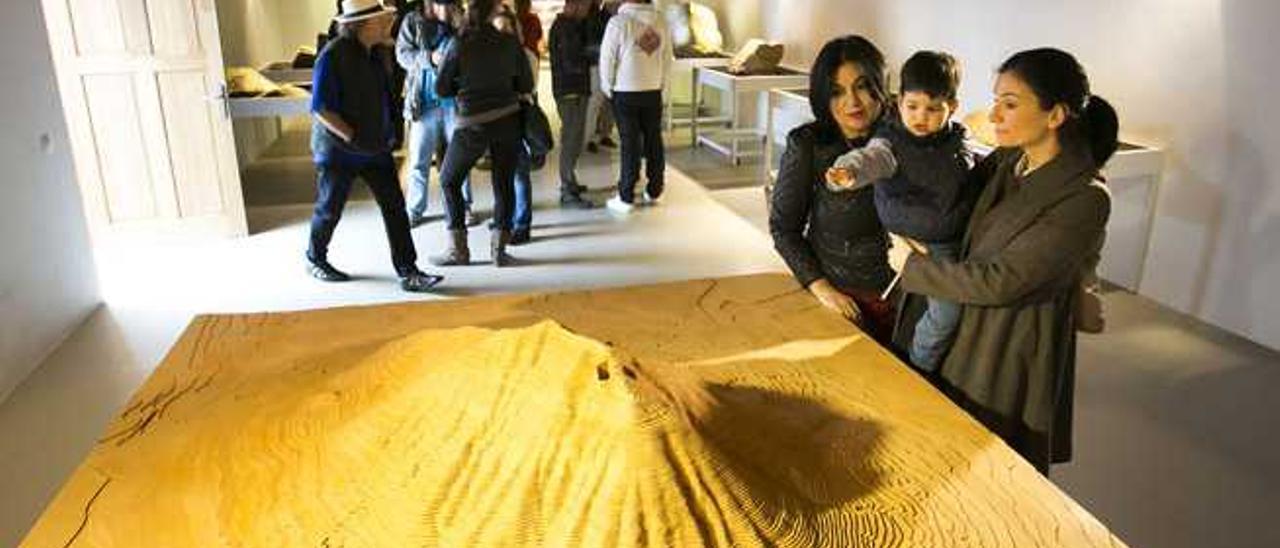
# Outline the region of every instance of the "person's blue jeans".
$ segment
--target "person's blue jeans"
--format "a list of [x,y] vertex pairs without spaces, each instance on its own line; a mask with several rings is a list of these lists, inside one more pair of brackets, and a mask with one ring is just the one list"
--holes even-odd
[[[913,365],[926,372],[935,372],[951,346],[960,320],[961,308],[959,304],[950,301],[929,297],[927,301],[927,309],[916,325],[909,353],[909,357]],[[932,258],[955,262],[959,255],[959,242],[925,244]]]
[[[429,193],[432,159],[439,157],[443,165],[444,152],[454,131],[455,119],[454,108],[447,106],[440,106],[423,110],[421,118],[413,123],[410,134],[410,146],[413,152],[413,166],[410,176],[406,199],[408,214],[411,219],[419,218],[426,214],[429,204]],[[468,208],[472,202],[471,188],[469,178],[463,182],[462,190],[464,201]]]
[[522,142],[519,146],[514,183],[514,202],[511,226],[513,230],[529,230],[532,223],[532,189],[531,174],[532,162],[528,146]]

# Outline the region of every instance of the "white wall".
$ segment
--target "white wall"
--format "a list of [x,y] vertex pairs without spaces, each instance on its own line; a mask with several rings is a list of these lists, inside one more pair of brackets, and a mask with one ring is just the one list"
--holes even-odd
[[4,166],[0,181],[3,197],[0,201],[0,402],[5,398],[98,303],[97,282],[63,116],[39,1],[9,2],[5,14],[5,32],[0,33],[0,97],[0,120],[4,120],[4,130],[0,132],[0,165]]
[[846,33],[864,33],[884,50],[894,68],[916,49],[942,49],[956,54],[966,65],[962,112],[988,103],[993,71],[1004,58],[1020,49],[1050,45],[1073,52],[1088,69],[1096,92],[1112,100],[1119,110],[1125,137],[1167,149],[1167,164],[1141,293],[1273,348],[1280,348],[1280,247],[1280,133],[1280,112],[1271,104],[1280,93],[1273,35],[1280,18],[1280,2],[1164,0],[1082,0],[1068,3],[1039,0],[983,0],[967,2],[936,0],[760,0],[765,35],[788,45],[788,62],[807,66],[826,39]]
[[335,11],[335,2],[331,0],[217,0],[217,7],[224,59],[227,65],[244,65],[258,67],[268,62],[291,59],[299,46],[315,47],[317,34],[325,32]]
[[[225,66],[247,66],[257,68],[272,62],[292,59],[299,46],[316,47],[316,35],[325,32],[335,11],[335,2],[331,0],[216,0],[224,62]],[[277,118],[236,119],[233,124],[239,162],[242,166],[256,159],[281,133]]]

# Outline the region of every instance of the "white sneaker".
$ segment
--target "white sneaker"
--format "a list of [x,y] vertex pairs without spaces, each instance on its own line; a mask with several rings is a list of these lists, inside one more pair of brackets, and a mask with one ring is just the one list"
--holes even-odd
[[615,196],[607,201],[606,206],[608,209],[616,213],[624,214],[628,214],[633,211],[635,206],[622,200],[619,196]]
[[659,205],[662,199],[662,196],[656,196],[658,197],[651,196],[647,190],[644,191],[639,194],[639,200],[642,205],[649,206],[654,206]]

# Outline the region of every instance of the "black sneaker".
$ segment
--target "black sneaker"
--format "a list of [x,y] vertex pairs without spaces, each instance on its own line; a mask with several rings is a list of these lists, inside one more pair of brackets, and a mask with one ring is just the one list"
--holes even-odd
[[326,260],[316,260],[308,257],[308,272],[312,277],[325,282],[345,282],[351,279],[349,275],[337,269]]
[[617,142],[613,141],[611,137],[603,137],[599,142],[600,145],[609,148],[618,148]]
[[599,152],[599,146],[594,142],[592,142],[587,144],[586,148],[587,152],[595,154]]
[[595,204],[583,197],[577,193],[562,193],[560,197],[560,207],[567,209],[591,209],[595,207]]
[[516,229],[512,231],[510,239],[508,243],[511,245],[521,245],[529,243],[531,240],[531,232],[529,228],[523,228],[521,229]]
[[403,290],[408,292],[421,293],[429,291],[444,280],[443,276],[428,274],[415,269],[415,270],[400,277],[400,285]]

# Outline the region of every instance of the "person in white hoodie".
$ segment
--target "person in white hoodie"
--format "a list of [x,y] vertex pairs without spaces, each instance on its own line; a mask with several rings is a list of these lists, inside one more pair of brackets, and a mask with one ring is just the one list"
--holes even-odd
[[621,140],[621,162],[617,196],[609,200],[608,207],[615,212],[629,213],[634,207],[642,153],[645,163],[647,184],[641,200],[646,203],[655,204],[663,192],[665,163],[662,130],[663,91],[667,83],[670,66],[673,61],[672,41],[663,17],[649,0],[627,0],[607,25],[601,48],[599,71],[602,91],[612,102]]

